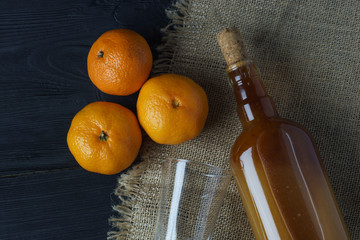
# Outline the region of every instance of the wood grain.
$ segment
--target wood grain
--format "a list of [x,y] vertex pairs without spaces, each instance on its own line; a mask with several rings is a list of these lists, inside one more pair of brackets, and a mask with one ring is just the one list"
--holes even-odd
[[166,1],[58,1],[50,5],[47,1],[36,0],[31,4],[25,1],[11,2],[10,7],[4,2],[0,3],[0,52],[1,56],[0,69],[0,100],[2,115],[0,122],[0,131],[3,135],[0,139],[0,174],[5,174],[77,166],[67,149],[66,136],[72,117],[82,108],[90,102],[105,100],[119,103],[135,112],[135,106],[137,93],[127,97],[119,97],[106,95],[99,91],[90,81],[87,74],[86,58],[92,43],[105,31],[116,28],[129,28],[138,32],[147,39],[153,50],[160,40],[160,28],[168,23],[163,9],[170,3]]
[[35,175],[26,175],[14,178],[2,178],[0,188],[1,196],[0,203],[1,207],[0,222],[0,239],[4,240],[23,239],[45,240],[46,239],[105,239],[106,233],[109,228],[107,220],[111,213],[111,193],[116,184],[115,175],[111,177],[88,173],[81,170],[61,170],[47,173],[38,173]]
[[164,9],[170,5],[171,0],[137,0],[133,1],[115,0],[64,0],[56,1],[34,0],[30,1],[15,0],[13,1],[0,1],[0,105],[1,112],[0,129],[0,239],[105,239],[108,226],[107,219],[111,214],[110,195],[116,184],[116,176],[103,176],[86,172],[79,167],[67,148],[66,135],[73,116],[88,103],[96,101],[109,101],[119,103],[135,112],[137,93],[127,97],[110,96],[101,92],[92,84],[87,75],[86,62],[88,52],[93,42],[105,31],[117,28],[127,28],[135,30],[146,38],[156,56],[155,48],[161,38],[160,28],[168,24]]

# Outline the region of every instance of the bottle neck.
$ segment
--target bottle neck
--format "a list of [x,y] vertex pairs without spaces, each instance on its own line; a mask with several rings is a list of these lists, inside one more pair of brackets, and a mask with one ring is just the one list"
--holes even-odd
[[268,119],[278,117],[278,114],[274,104],[271,98],[267,93],[264,87],[258,70],[256,66],[253,62],[249,61],[244,61],[232,65],[227,69],[229,78],[234,92],[237,103],[237,108],[239,117],[241,121],[243,128],[245,129],[255,124]]

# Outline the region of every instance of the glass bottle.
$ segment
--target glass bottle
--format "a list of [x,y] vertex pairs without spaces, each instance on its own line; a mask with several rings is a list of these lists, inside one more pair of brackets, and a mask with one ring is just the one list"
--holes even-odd
[[350,239],[347,230],[317,150],[308,131],[298,124],[280,117],[271,98],[267,93],[262,83],[258,69],[248,56],[245,50],[239,31],[234,28],[228,28],[217,34],[218,41],[228,66],[227,71],[236,98],[238,114],[243,127],[243,131],[234,144],[231,153],[230,166],[256,239],[292,239],[311,240],[322,239],[331,240]]

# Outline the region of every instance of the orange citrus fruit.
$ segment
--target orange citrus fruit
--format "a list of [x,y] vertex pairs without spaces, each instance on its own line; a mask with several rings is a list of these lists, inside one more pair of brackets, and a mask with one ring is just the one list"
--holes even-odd
[[80,166],[89,171],[107,175],[116,174],[127,168],[133,163],[137,156],[142,142],[142,137],[140,127],[134,114],[128,109],[116,103],[104,102],[95,102],[88,105],[76,114],[72,121],[67,137],[68,147]]
[[137,102],[137,110],[139,122],[151,139],[160,144],[179,144],[198,136],[204,127],[209,110],[208,101],[205,91],[199,85],[189,78],[175,74],[166,74],[149,79],[143,86],[140,91]]
[[117,29],[108,31],[101,35],[93,44],[89,52],[87,60],[88,73],[91,80],[97,88],[108,94],[126,96],[138,91],[143,84],[147,79],[151,71],[153,60],[150,48],[146,40],[140,35],[132,30],[124,29]]

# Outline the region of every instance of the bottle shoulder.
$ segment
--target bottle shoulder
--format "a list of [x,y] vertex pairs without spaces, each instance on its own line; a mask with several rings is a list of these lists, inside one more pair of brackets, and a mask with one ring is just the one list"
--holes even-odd
[[299,124],[290,120],[281,118],[277,118],[275,119],[269,119],[265,121],[260,124],[255,124],[251,127],[243,131],[236,140],[233,146],[232,151],[232,155],[241,153],[245,151],[250,148],[255,148],[259,143],[264,144],[267,142],[271,142],[275,140],[277,135],[281,134],[281,135],[285,136],[291,140],[296,142],[301,141],[313,142],[311,135],[305,128]]

